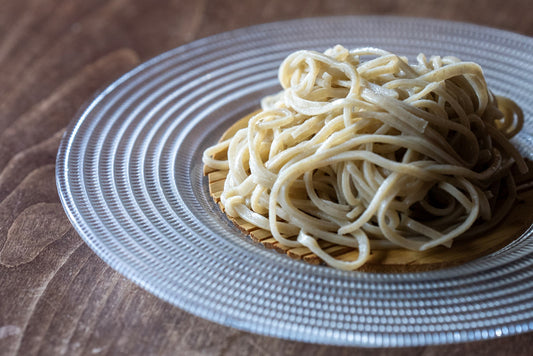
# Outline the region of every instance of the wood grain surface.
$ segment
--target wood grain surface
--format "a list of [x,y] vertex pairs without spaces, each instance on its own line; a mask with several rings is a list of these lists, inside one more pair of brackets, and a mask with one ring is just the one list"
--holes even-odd
[[245,26],[272,21],[323,15],[380,14],[438,18],[469,22],[495,27],[533,36],[533,8],[529,0],[484,1],[444,0],[397,1],[389,0],[355,1],[314,0],[234,1],[229,0],[205,1],[94,0],[90,1],[54,0],[0,0],[0,355],[359,355],[500,355],[528,355],[533,338],[531,333],[487,341],[453,345],[396,349],[362,349],[306,344],[250,334],[203,320],[161,301],[118,274],[97,257],[75,232],[64,213],[57,194],[55,180],[55,156],[62,134],[81,106],[113,80],[142,62],[162,52],[202,37]]

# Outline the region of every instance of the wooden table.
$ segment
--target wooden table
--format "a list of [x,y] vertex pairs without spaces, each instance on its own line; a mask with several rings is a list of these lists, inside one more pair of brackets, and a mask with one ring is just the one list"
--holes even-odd
[[443,0],[402,1],[384,0],[360,1],[308,0],[238,1],[177,0],[154,2],[146,0],[77,1],[57,0],[2,0],[0,7],[0,355],[153,355],[320,355],[389,354],[396,355],[531,354],[532,333],[483,342],[444,346],[401,349],[359,349],[305,344],[255,335],[225,327],[193,316],[158,299],[129,281],[102,262],[80,238],[67,219],[58,198],[55,181],[55,158],[61,134],[82,104],[90,100],[94,93],[140,63],[162,52],[199,38],[248,25],[279,20],[323,15],[362,14],[379,14],[429,17],[471,22],[509,30],[533,36],[533,8],[528,0],[485,1]]

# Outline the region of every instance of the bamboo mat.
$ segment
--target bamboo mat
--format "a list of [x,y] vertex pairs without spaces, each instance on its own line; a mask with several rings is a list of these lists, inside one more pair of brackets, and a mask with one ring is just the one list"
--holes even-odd
[[[507,245],[520,236],[533,222],[533,188],[519,192],[517,201],[508,216],[498,225],[494,229],[473,238],[455,240],[451,248],[439,246],[427,251],[412,251],[404,249],[378,250],[371,250],[370,257],[367,263],[361,267],[358,271],[375,272],[416,272],[432,270],[461,264],[492,253]],[[271,233],[239,218],[228,217],[242,232],[242,238],[248,238],[268,249],[272,249],[291,258],[304,261],[313,265],[323,264],[323,261],[306,247],[291,248],[283,245],[273,238]],[[224,213],[220,198],[228,171],[212,169],[204,166],[204,173],[208,178],[210,196]],[[340,260],[355,260],[359,252],[353,248],[338,245],[325,241],[319,241],[319,245],[328,253]],[[247,126],[247,122],[257,112],[253,112],[241,119],[234,124],[222,135],[221,140],[232,137],[238,130]],[[221,152],[214,158],[221,159],[226,159],[226,152]],[[287,238],[296,238],[296,236],[287,236]]]

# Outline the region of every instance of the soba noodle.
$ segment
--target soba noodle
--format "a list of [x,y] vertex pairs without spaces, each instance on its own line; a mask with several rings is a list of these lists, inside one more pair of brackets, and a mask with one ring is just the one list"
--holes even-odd
[[[413,250],[426,250],[439,245],[450,246],[455,238],[492,227],[502,219],[512,206],[516,195],[511,168],[515,163],[522,173],[528,169],[520,155],[508,140],[520,130],[523,120],[521,110],[512,100],[494,95],[489,91],[480,65],[450,57],[418,55],[416,64],[409,64],[407,58],[376,48],[347,49],[337,46],[322,53],[305,50],[290,54],[279,67],[279,79],[284,91],[261,100],[262,110],[250,119],[247,127],[238,131],[234,136],[207,149],[202,158],[206,166],[228,171],[220,200],[228,216],[239,217],[256,226],[270,231],[275,240],[288,247],[305,246],[332,267],[347,270],[357,269],[367,261],[371,249],[400,247]],[[320,240],[358,249],[358,257],[351,261],[341,261],[327,254],[319,245]],[[216,160],[214,154],[227,150],[227,160]]]

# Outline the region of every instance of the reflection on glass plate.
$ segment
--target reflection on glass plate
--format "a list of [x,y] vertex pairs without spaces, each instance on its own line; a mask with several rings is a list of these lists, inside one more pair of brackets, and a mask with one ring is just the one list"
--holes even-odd
[[278,90],[277,67],[287,54],[298,49],[323,50],[338,43],[347,47],[376,46],[413,58],[419,53],[450,55],[480,63],[494,92],[514,98],[525,111],[526,127],[514,142],[527,157],[533,157],[533,64],[530,57],[533,52],[533,39],[512,33],[471,25],[430,20],[387,17],[340,17],[336,18],[317,18],[262,25],[221,34],[193,42],[161,55],[129,72],[97,96],[71,125],[60,146],[57,161],[57,184],[64,207],[80,235],[95,252],[115,269],[157,296],[189,312],[225,325],[265,335],[318,343],[371,346],[399,346],[448,343],[491,338],[533,330],[533,235],[531,227],[503,251],[454,267],[419,273],[392,274],[345,272],[295,261],[238,237],[240,232],[222,216],[210,199],[202,172],[201,152],[217,140],[222,131],[239,118],[258,107],[259,98]]

